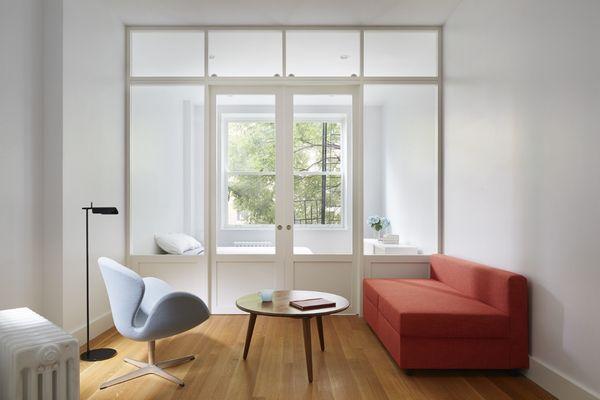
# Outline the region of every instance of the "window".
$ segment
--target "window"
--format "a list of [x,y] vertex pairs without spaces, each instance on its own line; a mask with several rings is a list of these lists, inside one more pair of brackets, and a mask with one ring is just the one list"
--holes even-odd
[[286,54],[287,72],[289,76],[341,76],[348,77],[360,75],[360,31],[344,31],[322,30],[298,31],[291,30],[286,32]]
[[364,76],[394,76],[417,77],[432,77],[437,76],[438,66],[438,35],[436,31],[364,31]]
[[199,77],[204,76],[204,32],[191,30],[161,31],[142,31],[131,31],[131,43],[130,66],[131,76],[142,77]]
[[[209,251],[219,254],[351,254],[362,236],[367,254],[430,254],[438,251],[440,199],[438,173],[440,169],[438,131],[442,115],[439,105],[441,27],[347,26],[312,27],[290,26],[228,26],[144,27],[126,27],[126,77],[128,114],[129,226],[129,247],[134,254],[159,254],[153,236],[156,231],[187,232],[201,240],[210,231]],[[368,224],[368,216],[386,216],[390,223],[382,233]],[[388,243],[376,243],[383,233],[390,235]]]
[[[225,114],[221,115],[223,138],[223,186],[225,203],[223,213],[225,225],[233,227],[256,225],[271,225],[275,223],[275,123],[273,114]],[[300,225],[319,225],[340,226],[344,225],[344,214],[343,157],[344,145],[342,141],[346,127],[346,115],[300,115],[296,114],[294,124],[294,141],[293,145],[294,159],[294,223]]]
[[245,30],[241,31],[208,31],[208,72],[210,76],[280,76],[282,72],[282,31],[268,31]]
[[243,115],[223,114],[224,149],[226,153],[224,157],[224,173],[226,208],[224,215],[226,225],[231,226],[258,225],[271,225],[275,223],[275,125],[274,116],[269,114]]
[[344,192],[343,188],[342,169],[343,148],[342,139],[345,128],[345,119],[338,117],[327,118],[321,115],[311,116],[296,115],[294,125],[294,161],[294,223],[298,225],[321,225],[342,226],[344,222],[343,214]]

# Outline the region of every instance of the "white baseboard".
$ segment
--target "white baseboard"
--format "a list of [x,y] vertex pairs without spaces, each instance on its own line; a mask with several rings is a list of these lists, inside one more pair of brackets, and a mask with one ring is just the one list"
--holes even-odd
[[[92,339],[96,337],[114,326],[114,323],[112,318],[112,314],[110,311],[91,321],[90,322],[90,338]],[[87,342],[86,333],[86,326],[85,324],[80,327],[70,332],[79,342],[80,346],[83,345]]]
[[600,395],[586,388],[574,380],[565,376],[536,358],[530,356],[530,369],[524,372],[525,376],[555,396],[559,399],[570,400],[600,400]]

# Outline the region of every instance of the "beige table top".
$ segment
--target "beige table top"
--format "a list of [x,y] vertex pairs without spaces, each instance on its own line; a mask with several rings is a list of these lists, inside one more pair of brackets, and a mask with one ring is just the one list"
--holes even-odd
[[[297,318],[319,316],[333,314],[343,311],[349,307],[349,301],[343,297],[330,293],[313,291],[293,290],[281,290],[273,292],[273,302],[262,302],[259,293],[250,294],[239,298],[236,302],[236,306],[241,310],[252,314],[281,317],[295,317]],[[335,302],[336,306],[326,308],[304,311],[295,308],[289,305],[290,300],[299,300],[312,299],[315,298],[323,298]]]

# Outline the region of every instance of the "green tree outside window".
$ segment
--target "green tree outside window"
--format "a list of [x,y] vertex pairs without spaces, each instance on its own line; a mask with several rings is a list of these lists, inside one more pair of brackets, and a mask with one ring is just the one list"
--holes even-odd
[[[341,143],[343,126],[342,122],[310,121],[295,121],[293,134],[294,202],[294,219],[296,224],[311,224],[342,225],[343,207],[342,148]],[[227,156],[228,220],[230,224],[275,224],[275,124],[271,121],[229,121],[227,125]]]

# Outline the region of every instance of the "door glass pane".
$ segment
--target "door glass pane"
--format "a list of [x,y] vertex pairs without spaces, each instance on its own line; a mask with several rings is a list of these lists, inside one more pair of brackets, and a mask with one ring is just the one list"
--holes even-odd
[[348,254],[352,252],[352,208],[350,158],[351,153],[350,149],[352,124],[352,95],[295,95],[293,99],[294,103],[293,116],[293,167],[294,183],[293,187],[294,215],[294,254]]
[[274,174],[256,176],[250,175],[231,175],[228,177],[227,188],[229,195],[227,206],[227,224],[231,226],[270,225],[275,224],[275,206],[274,197],[275,178]]
[[190,235],[202,243],[204,238],[204,87],[191,85],[133,85],[130,90],[130,193],[131,253],[140,255],[161,253],[155,242],[155,234],[180,233]]
[[364,31],[364,76],[393,76],[416,77],[432,77],[437,76],[438,66],[437,31]]
[[170,77],[174,76],[189,77],[197,77],[204,76],[204,32],[182,30],[172,31],[132,31],[130,45],[131,50],[130,59],[131,75],[139,77]]
[[217,253],[222,254],[275,254],[275,156],[276,146],[275,95],[217,95],[216,100],[217,133],[220,153],[219,172],[218,208]]
[[[363,141],[364,189],[364,212],[365,254],[432,254],[438,251],[438,130],[437,89],[435,85],[366,85],[364,89],[364,137]],[[392,235],[386,243],[378,243],[379,230],[385,234]],[[378,222],[385,217],[384,223]]]
[[208,36],[209,46],[208,67],[210,76],[280,76],[282,72],[282,31],[235,31],[209,31]]
[[286,31],[286,66],[288,76],[341,76],[345,77],[356,76],[360,75],[360,33],[356,31],[322,31],[318,30],[296,31]]
[[343,222],[342,178],[338,175],[326,176],[307,175],[309,176],[295,175],[294,178],[294,219],[296,224],[313,225],[322,225],[341,226]]

